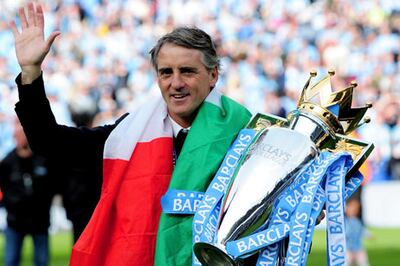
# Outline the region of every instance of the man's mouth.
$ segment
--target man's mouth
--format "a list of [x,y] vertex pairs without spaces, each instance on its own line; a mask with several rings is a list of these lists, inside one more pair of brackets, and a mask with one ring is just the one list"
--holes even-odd
[[178,100],[183,99],[189,95],[188,93],[184,94],[173,94],[172,96],[173,98]]

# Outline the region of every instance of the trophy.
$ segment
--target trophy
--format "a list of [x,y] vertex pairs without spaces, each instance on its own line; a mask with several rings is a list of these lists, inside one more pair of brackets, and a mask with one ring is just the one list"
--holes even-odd
[[[347,174],[346,179],[352,176],[358,169],[373,149],[373,144],[360,141],[346,136],[362,124],[370,122],[368,118],[363,119],[365,113],[372,105],[367,103],[364,107],[351,108],[353,90],[358,84],[353,81],[350,86],[340,91],[332,92],[330,77],[334,75],[334,71],[329,71],[327,76],[311,87],[311,80],[317,73],[313,70],[302,91],[297,108],[288,115],[287,119],[271,115],[257,114],[250,122],[247,127],[255,130],[257,134],[241,158],[222,201],[217,234],[217,243],[211,243],[199,242],[194,244],[194,252],[198,260],[204,265],[214,266],[221,265],[240,265],[240,260],[234,258],[226,252],[226,243],[248,236],[260,229],[267,222],[275,201],[285,189],[293,183],[303,170],[312,163],[321,151],[328,150],[334,153],[344,151],[349,152],[353,160],[353,166]],[[315,97],[319,95],[319,103],[314,103]]]

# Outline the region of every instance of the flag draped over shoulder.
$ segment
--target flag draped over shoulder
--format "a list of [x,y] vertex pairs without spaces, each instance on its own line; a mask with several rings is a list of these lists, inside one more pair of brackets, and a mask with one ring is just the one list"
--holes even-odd
[[250,118],[250,113],[242,106],[213,90],[202,105],[187,137],[174,170],[173,163],[173,139],[172,126],[167,116],[166,106],[161,97],[157,98],[126,117],[112,132],[106,142],[103,163],[103,183],[101,197],[89,223],[73,249],[70,264],[74,266],[97,265],[190,265],[192,250],[192,216],[172,216],[161,213],[160,199],[168,188],[205,191],[231,143],[240,129],[244,127]]

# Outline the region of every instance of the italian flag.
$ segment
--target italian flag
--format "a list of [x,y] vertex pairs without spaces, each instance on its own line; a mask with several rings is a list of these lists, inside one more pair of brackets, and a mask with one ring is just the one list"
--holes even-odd
[[205,191],[227,150],[239,131],[246,125],[250,118],[250,114],[244,107],[224,96],[214,89],[203,103],[187,137],[175,167],[173,165],[173,139],[172,126],[167,115],[167,108],[162,98],[158,97],[130,114],[113,130],[105,144],[103,167],[103,181],[101,197],[89,223],[81,236],[73,248],[70,264],[74,266],[129,265],[192,265],[192,215],[170,215],[162,213],[160,200],[169,188],[199,191]]

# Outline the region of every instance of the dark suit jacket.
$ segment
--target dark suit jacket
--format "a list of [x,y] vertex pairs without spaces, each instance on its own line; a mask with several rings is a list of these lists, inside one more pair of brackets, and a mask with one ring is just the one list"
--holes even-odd
[[93,128],[83,127],[69,127],[57,124],[56,120],[51,110],[49,102],[46,97],[42,75],[31,84],[27,85],[21,85],[21,79],[20,75],[16,78],[19,94],[19,101],[16,105],[15,110],[20,120],[32,150],[37,154],[44,156],[52,161],[57,167],[58,184],[63,198],[68,217],[73,223],[83,227],[87,224],[99,199],[100,195],[102,180],[102,166],[104,143],[111,132],[115,127],[125,116],[119,119],[115,124],[102,126]]

